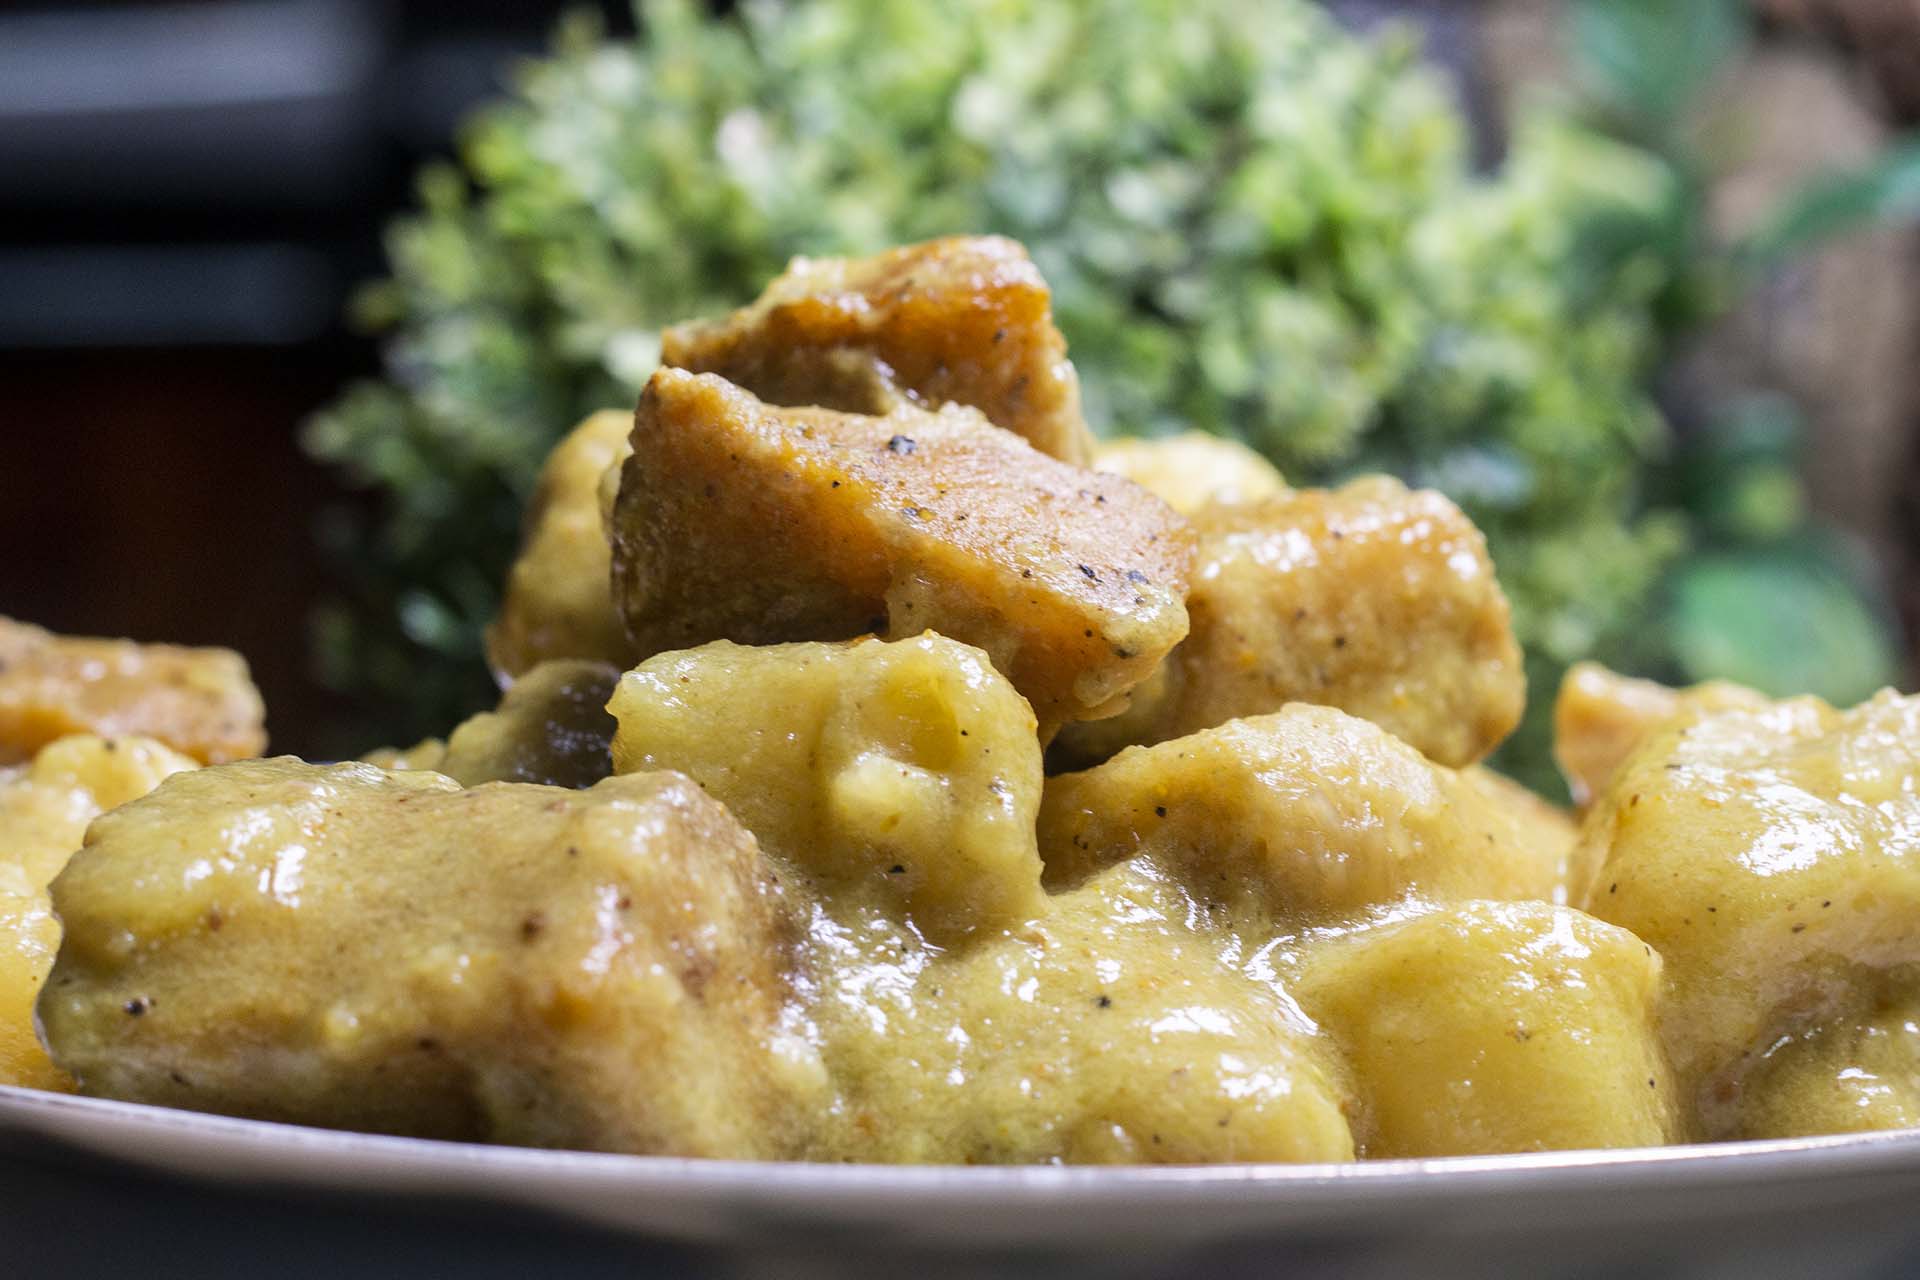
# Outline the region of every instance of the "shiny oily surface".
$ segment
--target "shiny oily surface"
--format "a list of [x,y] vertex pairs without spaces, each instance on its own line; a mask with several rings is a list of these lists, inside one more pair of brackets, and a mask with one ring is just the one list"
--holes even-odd
[[[1804,1093],[1805,1129],[1830,1112],[1832,1036],[1854,1037],[1858,1019],[1890,1012],[1905,999],[1920,961],[1920,765],[1920,699],[1886,692],[1844,713],[1811,698],[1681,717],[1636,749],[1585,822],[1572,892],[1594,914],[1631,930],[1665,958],[1662,1035],[1698,1137],[1732,1137],[1747,1130],[1750,1107],[1767,1113],[1761,1127],[1778,1127],[1796,1106],[1779,1092]],[[1920,1076],[1907,1036],[1859,1040],[1895,1078]],[[1824,1039],[1826,1050],[1806,1053],[1806,1071],[1794,1071],[1782,1037]]]
[[72,1083],[50,1063],[33,1026],[33,1004],[53,962],[60,935],[47,887],[79,846],[89,823],[99,814],[147,792],[170,774],[198,767],[195,762],[154,741],[135,737],[111,739],[76,734],[43,747],[28,764],[0,770],[0,1083],[64,1089]]

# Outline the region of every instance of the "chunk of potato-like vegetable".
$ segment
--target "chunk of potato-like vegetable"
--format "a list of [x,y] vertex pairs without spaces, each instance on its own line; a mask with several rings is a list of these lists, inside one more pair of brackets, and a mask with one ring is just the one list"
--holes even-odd
[[1737,708],[1758,709],[1769,704],[1765,695],[1729,682],[1715,681],[1677,690],[1652,681],[1622,676],[1594,662],[1581,662],[1568,670],[1558,691],[1554,711],[1554,756],[1578,806],[1584,809],[1604,790],[1618,768],[1653,732],[1686,714]]
[[137,644],[126,640],[57,636],[41,628],[0,617],[0,765],[25,761],[53,740],[74,734],[147,736],[201,762],[217,762],[255,756],[265,747],[264,707],[241,656],[226,649]]
[[522,546],[507,578],[499,613],[487,631],[488,658],[496,673],[508,682],[543,661],[554,659],[593,659],[625,667],[638,660],[610,596],[611,553],[603,520],[600,489],[604,476],[628,457],[633,414],[609,409],[589,416],[558,443],[543,465],[524,517]]
[[133,737],[110,739],[75,734],[44,746],[29,764],[0,771],[0,1084],[45,1088],[65,1087],[65,1077],[52,1066],[37,1038],[33,1023],[33,1004],[53,961],[61,930],[52,913],[46,886],[80,845],[89,821],[103,812],[145,793],[170,774],[197,767],[194,761],[151,739]]
[[1095,444],[1094,468],[1123,476],[1153,492],[1180,514],[1192,516],[1214,505],[1236,506],[1281,496],[1290,491],[1281,475],[1264,457],[1237,441],[1206,432],[1192,431],[1175,436],[1154,438],[1116,438]]
[[1308,947],[1296,989],[1303,1006],[1347,1052],[1361,1096],[1354,1127],[1362,1153],[1372,1157],[1452,1155],[1665,1144],[1677,1133],[1670,1076],[1654,1024],[1661,961],[1634,935],[1570,909],[1538,903],[1478,902],[1374,926]]
[[1041,762],[1031,709],[978,650],[930,633],[905,641],[744,647],[725,642],[658,655],[622,678],[610,707],[619,724],[612,751],[618,771],[670,769],[687,774],[723,803],[763,844],[842,892],[873,891],[902,906],[921,929],[942,940],[1019,923],[1045,909],[1033,826],[1041,784]]
[[1758,710],[1725,710],[1682,719],[1660,731],[1629,758],[1584,823],[1575,889],[1595,915],[1630,929],[1656,948],[1666,961],[1665,1044],[1701,1134],[1716,1138],[1740,1131],[1744,1074],[1778,1041],[1831,1023],[1840,1011],[1920,959],[1920,700],[1885,692],[1849,712],[1838,712],[1814,699],[1797,699]]
[[752,1157],[790,1155],[819,1074],[808,1047],[782,1029],[798,921],[752,837],[689,780],[672,774],[630,774],[579,792],[515,783],[464,789],[433,773],[385,773],[370,765],[315,766],[284,758],[186,773],[97,821],[52,890],[67,933],[38,1008],[54,1058],[92,1095],[359,1130],[613,1151]]
[[1219,939],[1191,925],[1191,903],[1145,863],[1112,868],[1053,900],[1046,915],[1019,928],[940,952],[888,914],[831,899],[813,927],[819,993],[809,1006],[837,1100],[825,1113],[814,1156],[825,1159],[971,1163],[1173,1163],[1346,1160],[1353,1154],[1341,1068],[1332,1048],[1279,993],[1222,963]]
[[1256,502],[1205,507],[1193,515],[1200,543],[1189,596],[1190,633],[1121,716],[1077,727],[1061,739],[1062,754],[1078,763],[1098,761],[1129,743],[1154,743],[1299,701],[1330,706],[1375,722],[1443,765],[1461,766],[1482,758],[1515,727],[1524,708],[1525,675],[1509,612],[1480,533],[1454,504],[1433,491],[1412,492],[1388,477],[1370,477],[1333,491],[1298,491]]
[[1110,713],[1118,698],[1149,674],[1187,629],[1183,605],[1191,547],[1186,523],[1139,486],[1052,460],[967,409],[951,406],[935,414],[904,407],[882,417],[769,407],[718,377],[663,369],[643,394],[613,514],[615,592],[633,636],[647,654],[724,639],[747,643],[842,639],[875,630],[902,637],[930,629],[984,649],[1033,706],[1044,732],[1065,721]]
[[1048,779],[1038,825],[1049,884],[1070,884],[1101,867],[1144,854],[1176,872],[1206,901],[1238,904],[1257,918],[1295,927],[1336,921],[1412,894],[1435,901],[1481,898],[1548,899],[1556,892],[1566,851],[1564,835],[1486,780],[1439,767],[1370,722],[1328,708],[1294,704],[1274,714],[1240,720],[1152,747],[1130,748],[1098,768]]
[[769,403],[883,415],[903,403],[968,405],[1053,458],[1085,464],[1092,441],[1081,414],[1078,380],[1051,315],[1049,290],[1021,245],[1001,236],[941,238],[862,259],[796,258],[752,305],[718,322],[672,327],[662,337],[662,363],[677,368],[720,375]]

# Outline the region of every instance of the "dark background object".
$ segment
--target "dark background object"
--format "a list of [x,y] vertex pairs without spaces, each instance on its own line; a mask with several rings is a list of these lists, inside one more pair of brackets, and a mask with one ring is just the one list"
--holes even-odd
[[[341,314],[350,287],[381,269],[380,226],[410,199],[409,176],[424,158],[448,152],[460,116],[499,87],[515,56],[542,48],[563,3],[362,0],[77,4],[0,9],[0,549],[0,611],[64,631],[231,645],[246,653],[267,698],[275,749],[312,752],[341,708],[313,677],[306,619],[327,586],[313,530],[323,506],[347,497],[297,449],[297,425],[350,378],[376,370],[372,346],[347,332]],[[612,29],[632,26],[626,5],[600,5]]]

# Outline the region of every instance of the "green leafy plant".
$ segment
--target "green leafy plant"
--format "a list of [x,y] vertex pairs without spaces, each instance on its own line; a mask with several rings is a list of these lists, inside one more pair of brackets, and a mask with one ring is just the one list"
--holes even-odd
[[[656,363],[662,326],[745,302],[795,253],[862,252],[943,233],[998,230],[1026,242],[1050,282],[1097,430],[1147,434],[1196,426],[1249,440],[1301,483],[1383,466],[1455,495],[1487,530],[1529,654],[1534,714],[1505,761],[1535,783],[1549,780],[1542,713],[1567,662],[1592,654],[1640,671],[1690,668],[1652,617],[1700,522],[1667,497],[1671,435],[1647,390],[1667,337],[1715,288],[1699,270],[1686,175],[1665,157],[1558,116],[1528,122],[1498,174],[1477,177],[1466,161],[1462,112],[1404,34],[1357,39],[1305,0],[959,0],[935,6],[888,0],[746,3],[723,19],[678,0],[646,4],[641,40],[608,42],[588,21],[566,23],[551,56],[521,68],[513,95],[471,122],[458,161],[421,175],[421,208],[389,233],[393,274],[360,297],[358,318],[388,338],[388,377],[354,389],[308,426],[307,447],[380,495],[372,518],[340,519],[329,536],[359,572],[357,592],[321,619],[329,677],[370,695],[382,737],[436,732],[487,697],[478,639],[513,547],[516,515],[542,454],[586,411],[630,402]],[[1615,38],[1623,67],[1641,55]]]

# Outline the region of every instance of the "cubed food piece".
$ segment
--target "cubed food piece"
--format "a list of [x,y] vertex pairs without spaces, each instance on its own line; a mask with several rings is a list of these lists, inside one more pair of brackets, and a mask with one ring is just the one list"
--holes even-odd
[[1194,518],[1200,543],[1187,602],[1192,631],[1122,716],[1075,728],[1059,745],[1068,763],[1092,763],[1129,744],[1157,742],[1299,701],[1334,707],[1378,724],[1442,765],[1463,766],[1484,757],[1516,726],[1524,708],[1525,676],[1506,598],[1498,585],[1482,535],[1453,503],[1433,491],[1409,491],[1396,480],[1372,476],[1333,491],[1299,491],[1259,502],[1203,508]]
[[1666,961],[1662,1036],[1701,1136],[1716,1138],[1740,1132],[1744,1075],[1779,1041],[1833,1023],[1837,1013],[1920,958],[1920,701],[1886,692],[1844,714],[1811,698],[1680,718],[1634,752],[1584,821],[1575,899],[1594,914],[1631,930],[1653,946]]
[[438,771],[446,759],[447,745],[443,739],[429,737],[405,748],[391,747],[375,748],[358,758],[362,761],[391,771],[423,770]]
[[982,648],[1032,705],[1045,734],[1062,722],[1110,713],[1183,635],[1191,531],[1167,506],[1129,481],[1059,463],[958,405],[932,413],[906,406],[880,417],[768,406],[719,377],[662,369],[643,393],[613,515],[615,593],[632,635],[647,655],[723,639],[746,643],[847,639],[872,630],[905,637],[930,629]]
[[492,667],[505,684],[542,661],[566,658],[600,660],[624,668],[637,660],[610,595],[611,555],[603,519],[600,491],[603,478],[628,456],[632,414],[608,409],[590,416],[559,442],[543,465],[524,518],[522,546],[507,578],[499,613],[487,633],[487,652]]
[[1886,992],[1869,983],[1820,1025],[1772,1043],[1748,1071],[1739,1090],[1737,1105],[1726,1109],[1736,1117],[1729,1136],[1741,1139],[1785,1138],[1920,1127],[1920,998],[1911,972]]
[[73,734],[151,737],[205,764],[256,756],[265,747],[264,706],[243,658],[229,650],[140,644],[124,640],[56,636],[41,628],[0,617],[0,765],[26,761],[53,740]]
[[471,717],[451,733],[442,758],[428,766],[467,786],[499,781],[536,783],[574,788],[588,787],[611,773],[610,745],[616,724],[606,708],[621,673],[609,664],[584,660],[552,660],[528,670],[503,696],[496,711]]
[[1261,455],[1237,441],[1206,432],[1192,431],[1175,436],[1154,438],[1118,438],[1096,443],[1093,464],[1096,469],[1124,476],[1153,492],[1181,514],[1191,516],[1213,505],[1237,506],[1282,496],[1290,492],[1281,474]]
[[1047,779],[1038,825],[1049,885],[1071,885],[1101,867],[1144,855],[1178,875],[1202,901],[1229,905],[1249,919],[1294,928],[1330,923],[1412,895],[1438,901],[1478,898],[1550,899],[1557,889],[1566,847],[1531,807],[1516,804],[1481,780],[1435,765],[1375,725],[1333,709],[1296,704],[1274,714],[1240,720],[1153,747],[1129,748],[1096,769]]
[[662,335],[662,363],[689,371],[719,374],[771,404],[821,407],[866,414],[885,414],[905,401],[930,407],[951,403],[972,406],[1046,455],[1085,464],[1092,439],[1082,418],[1077,377],[1050,311],[1050,290],[1020,244],[1002,237],[946,237],[860,259],[795,259],[754,304],[718,322],[682,325]]
[[1045,918],[958,950],[938,951],[893,918],[834,903],[814,927],[821,979],[808,1009],[836,1095],[812,1157],[828,1160],[970,1163],[1179,1163],[1341,1161],[1353,1155],[1339,1055],[1278,989],[1247,977],[1221,958],[1221,938],[1194,926],[1190,902],[1171,884],[1130,863],[1054,899]]
[[592,1150],[758,1158],[791,1155],[822,1077],[809,1048],[783,1024],[799,924],[751,836],[691,781],[673,774],[630,774],[579,792],[517,783],[465,789],[430,772],[389,774],[365,763],[319,767],[284,758],[187,773],[97,821],[52,890],[67,933],[38,1009],[54,1059],[92,1095],[354,1130]]
[[1677,1140],[1672,1084],[1655,1026],[1660,959],[1634,935],[1570,909],[1543,904],[1480,902],[1370,927],[1308,947],[1296,988],[1303,1007],[1346,1051],[1361,1098],[1353,1118],[1358,1149],[1367,1157],[1415,1157],[1657,1145]]
[[1558,691],[1554,711],[1554,756],[1576,802],[1584,810],[1605,789],[1616,771],[1637,746],[1662,727],[1684,715],[1733,708],[1758,709],[1769,704],[1766,696],[1731,682],[1715,681],[1677,690],[1649,680],[1622,676],[1595,662],[1581,662],[1568,670]]
[[658,655],[622,678],[610,707],[619,724],[612,751],[619,772],[672,769],[691,777],[726,806],[762,843],[839,892],[876,897],[901,909],[928,935],[947,941],[981,930],[1011,928],[1045,909],[1034,829],[1042,769],[1032,710],[978,649],[929,633],[909,640],[746,647],[724,642]]
[[196,767],[195,762],[148,738],[108,739],[78,734],[42,747],[31,763],[0,770],[0,1084],[45,1088],[66,1088],[65,1076],[54,1068],[39,1042],[33,1024],[33,1005],[55,956],[60,930],[52,912],[46,887],[81,843],[88,824],[98,814],[152,790],[166,775]]

